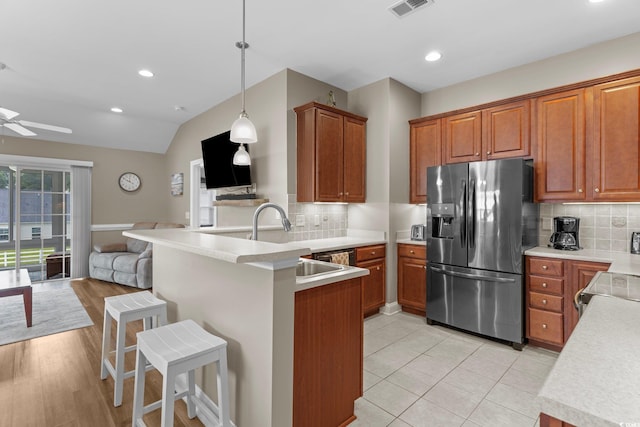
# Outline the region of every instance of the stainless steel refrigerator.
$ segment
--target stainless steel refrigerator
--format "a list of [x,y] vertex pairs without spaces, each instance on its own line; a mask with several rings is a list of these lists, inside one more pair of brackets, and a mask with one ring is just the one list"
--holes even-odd
[[520,159],[501,160],[455,164],[427,168],[427,300],[426,316],[429,323],[437,322],[480,334],[508,341],[517,349],[521,349],[524,341],[524,315],[523,252],[537,244],[538,207],[533,202],[533,162]]

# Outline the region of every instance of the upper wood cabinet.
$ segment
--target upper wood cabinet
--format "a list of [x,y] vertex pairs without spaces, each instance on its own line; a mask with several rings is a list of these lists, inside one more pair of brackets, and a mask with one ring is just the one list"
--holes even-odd
[[294,109],[297,115],[297,202],[365,202],[366,186],[366,118],[315,102],[312,102]]
[[530,156],[531,111],[530,100],[524,100],[500,105],[494,107],[446,117],[442,119],[444,123],[444,139],[445,163],[453,163]]
[[571,200],[582,201],[586,199],[585,117],[585,89],[578,89],[536,98],[536,108],[537,124],[535,134],[538,149],[538,153],[534,168],[536,176],[536,200],[541,201],[560,201]]
[[448,164],[453,163],[477,161],[482,159],[482,114],[480,110],[466,113],[449,116],[443,118],[443,129],[444,163]]
[[440,119],[428,121],[410,125],[410,203],[415,204],[426,203],[426,196],[427,182],[426,171],[427,167],[439,165],[442,163],[441,123]]
[[482,110],[483,143],[482,147],[484,159],[489,160],[516,157],[529,157],[531,153],[531,104],[530,100],[509,103]]
[[593,158],[590,164],[593,173],[588,175],[593,181],[589,186],[589,196],[595,201],[640,201],[640,77],[635,77],[604,84],[593,86],[593,133],[587,139],[588,146],[592,147],[591,151]]

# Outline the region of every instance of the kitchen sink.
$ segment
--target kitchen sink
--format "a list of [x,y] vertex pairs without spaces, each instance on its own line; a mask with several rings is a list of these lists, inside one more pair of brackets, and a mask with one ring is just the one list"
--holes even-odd
[[344,270],[345,266],[341,265],[333,264],[311,260],[300,260],[297,265],[296,276],[301,277],[305,277],[329,273]]

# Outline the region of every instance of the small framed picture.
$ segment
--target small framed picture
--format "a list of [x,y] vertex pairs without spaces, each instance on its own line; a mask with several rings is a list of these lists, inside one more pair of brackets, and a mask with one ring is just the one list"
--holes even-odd
[[171,195],[174,196],[179,196],[183,195],[183,173],[175,173],[171,175]]

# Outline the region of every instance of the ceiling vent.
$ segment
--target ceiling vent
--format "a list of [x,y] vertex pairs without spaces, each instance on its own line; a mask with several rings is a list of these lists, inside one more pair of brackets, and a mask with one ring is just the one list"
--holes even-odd
[[420,8],[434,3],[434,0],[405,0],[394,4],[389,9],[394,15],[400,18],[404,17],[414,12]]

